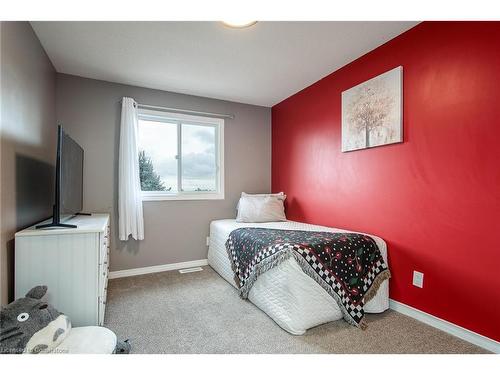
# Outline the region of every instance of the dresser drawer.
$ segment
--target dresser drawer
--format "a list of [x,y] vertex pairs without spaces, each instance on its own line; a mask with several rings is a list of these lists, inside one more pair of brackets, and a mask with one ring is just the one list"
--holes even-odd
[[107,282],[109,273],[109,265],[107,261],[106,261],[99,265],[99,295],[103,295],[102,294],[103,289],[107,286]]
[[99,264],[104,264],[102,263],[106,262],[109,257],[110,242],[109,235],[109,230],[107,230],[102,236],[100,252],[99,259]]
[[99,297],[98,300],[98,310],[99,308],[98,315],[98,325],[103,326],[104,322],[105,312],[106,306],[107,288],[104,292],[104,295]]

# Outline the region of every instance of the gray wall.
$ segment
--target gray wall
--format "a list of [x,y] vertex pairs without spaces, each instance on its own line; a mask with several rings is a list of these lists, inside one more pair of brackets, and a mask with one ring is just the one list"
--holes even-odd
[[[186,95],[58,74],[57,79],[57,119],[67,131],[85,150],[84,183],[84,210],[91,212],[112,212],[112,238],[110,267],[112,271],[202,259],[207,257],[206,239],[210,220],[235,217],[235,207],[241,191],[252,192],[269,192],[271,183],[271,115],[270,108],[261,107]],[[225,200],[215,201],[162,201],[144,202],[145,240],[122,242],[117,239],[117,179],[120,108],[119,100],[124,96],[132,97],[140,103],[219,113],[231,113],[235,115],[235,120],[225,120]]]
[[56,131],[55,112],[55,70],[28,22],[1,22],[1,138],[0,147],[1,163],[0,206],[1,216],[0,255],[1,304],[4,305],[13,298],[14,235],[16,231],[50,216],[53,199],[53,175],[54,171]]

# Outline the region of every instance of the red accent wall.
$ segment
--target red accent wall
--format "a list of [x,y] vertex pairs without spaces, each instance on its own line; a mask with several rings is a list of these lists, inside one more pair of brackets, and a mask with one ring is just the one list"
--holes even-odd
[[[272,191],[284,191],[287,195],[287,214],[290,219],[372,233],[386,239],[392,273],[391,298],[496,340],[500,340],[500,23],[462,22],[424,22],[285,100],[272,108]],[[341,92],[399,65],[403,66],[404,102],[404,143],[345,153],[341,153]],[[424,289],[412,286],[412,270],[424,272]]]

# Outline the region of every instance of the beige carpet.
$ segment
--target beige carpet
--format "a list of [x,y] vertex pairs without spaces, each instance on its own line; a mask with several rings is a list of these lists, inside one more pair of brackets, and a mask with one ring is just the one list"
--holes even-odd
[[391,310],[381,314],[367,314],[369,328],[363,332],[342,320],[322,325],[309,330],[302,336],[290,335],[253,304],[238,297],[236,290],[207,266],[202,272],[184,274],[174,271],[110,280],[108,288],[108,298],[105,325],[116,332],[120,339],[130,338],[132,346],[132,353],[486,353],[482,349]]

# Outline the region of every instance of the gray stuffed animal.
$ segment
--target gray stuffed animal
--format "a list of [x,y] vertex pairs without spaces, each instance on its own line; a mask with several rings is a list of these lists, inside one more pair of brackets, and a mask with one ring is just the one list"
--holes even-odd
[[13,354],[28,353],[36,354],[41,353],[116,353],[125,354],[130,352],[130,345],[128,341],[117,341],[116,335],[108,329],[103,327],[80,327],[72,329],[70,319],[46,302],[42,301],[42,297],[46,294],[47,286],[38,286],[31,289],[24,298],[20,298],[3,308],[0,313],[0,353],[9,353]]

